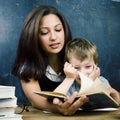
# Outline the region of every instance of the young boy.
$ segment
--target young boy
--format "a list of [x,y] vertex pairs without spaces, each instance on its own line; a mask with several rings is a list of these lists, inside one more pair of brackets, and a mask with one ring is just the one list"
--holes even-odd
[[[82,38],[77,38],[73,40],[68,43],[66,47],[65,60],[66,61],[72,65],[76,70],[81,72],[82,73],[86,76],[89,77],[94,69],[96,68],[94,67],[99,68],[97,67],[98,65],[98,52],[96,46],[94,44],[87,40]],[[76,81],[74,81],[74,85],[73,83],[69,90],[67,94],[70,96],[75,91],[77,91],[78,92],[80,88],[80,83],[79,79],[76,79]],[[108,80],[101,76],[99,78],[106,86],[110,87],[110,85],[108,81]]]

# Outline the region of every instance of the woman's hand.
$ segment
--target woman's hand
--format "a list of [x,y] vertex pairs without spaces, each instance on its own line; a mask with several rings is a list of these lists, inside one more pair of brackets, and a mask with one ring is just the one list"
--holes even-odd
[[119,104],[120,107],[120,92],[119,92],[113,88],[111,87],[109,88],[111,97],[116,100]]
[[78,99],[75,101],[75,99],[77,95],[76,91],[74,94],[73,92],[73,94],[68,100],[63,103],[63,102],[56,98],[53,100],[53,104],[56,105],[57,109],[61,114],[66,115],[71,115],[75,114],[79,107],[80,107],[89,100],[88,99],[86,96],[82,96]]

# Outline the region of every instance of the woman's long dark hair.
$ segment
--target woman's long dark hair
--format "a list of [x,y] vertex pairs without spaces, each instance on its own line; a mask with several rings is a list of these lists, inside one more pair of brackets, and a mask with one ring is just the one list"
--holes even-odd
[[55,8],[51,6],[43,5],[31,11],[31,12],[26,19],[24,23],[23,27],[19,41],[16,58],[14,63],[13,66],[12,73],[16,76],[23,80],[28,81],[29,81],[30,78],[34,78],[35,80],[42,79],[43,79],[43,76],[45,76],[45,71],[46,67],[48,64],[45,54],[40,45],[39,39],[38,34],[39,36],[39,29],[41,20],[43,16],[50,14],[54,14],[59,17],[63,25],[64,30],[65,34],[65,43],[64,47],[60,53],[59,53],[61,61],[61,63],[57,63],[63,66],[62,67],[63,69],[64,59],[63,57],[65,53],[65,46],[68,41],[72,39],[71,36],[71,32],[68,24],[63,15]]

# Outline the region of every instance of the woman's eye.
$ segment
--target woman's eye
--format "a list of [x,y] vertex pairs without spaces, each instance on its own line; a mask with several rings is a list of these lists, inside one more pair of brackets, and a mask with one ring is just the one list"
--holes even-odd
[[49,33],[47,32],[42,32],[41,30],[40,34],[43,35],[45,35]]
[[44,35],[48,34],[49,31],[46,29],[40,29],[39,34]]
[[60,29],[56,29],[57,32],[60,32],[62,30]]

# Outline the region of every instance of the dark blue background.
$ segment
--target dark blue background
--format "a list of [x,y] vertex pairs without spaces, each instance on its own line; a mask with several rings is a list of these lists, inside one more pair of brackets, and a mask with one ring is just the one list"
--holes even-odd
[[70,25],[72,31],[73,37],[73,38],[78,37],[84,37],[95,43],[98,48],[100,61],[99,65],[101,69],[101,73],[104,77],[108,79],[112,86],[116,89],[120,91],[120,51],[119,46],[120,40],[120,0],[0,0],[0,84],[5,85],[15,85],[16,87],[16,96],[18,97],[18,101],[21,102],[26,102],[27,100],[24,95],[21,88],[20,83],[20,81],[16,77],[11,74],[11,68],[15,57],[18,41],[24,20],[30,11],[34,8],[40,5],[44,4],[48,4],[52,5],[56,7],[64,14]]

